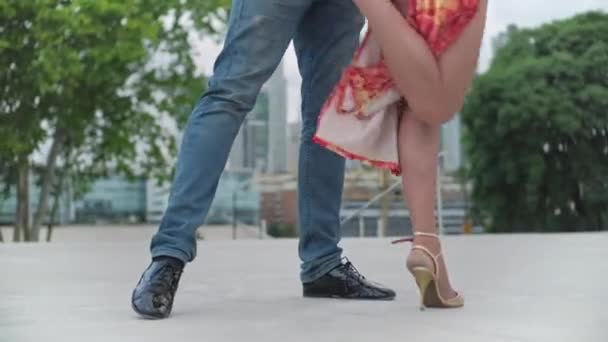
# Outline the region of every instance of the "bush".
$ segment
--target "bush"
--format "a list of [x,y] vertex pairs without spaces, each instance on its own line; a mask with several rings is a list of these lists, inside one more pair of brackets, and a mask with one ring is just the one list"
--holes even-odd
[[293,238],[297,237],[297,230],[295,225],[289,224],[270,224],[267,232],[269,236],[276,238]]

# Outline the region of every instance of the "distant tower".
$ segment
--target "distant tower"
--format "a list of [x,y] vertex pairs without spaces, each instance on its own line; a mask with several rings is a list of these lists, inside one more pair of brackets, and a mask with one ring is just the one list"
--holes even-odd
[[509,40],[514,33],[518,30],[517,26],[513,24],[509,24],[506,29],[505,31],[499,33],[494,37],[492,39],[491,43],[493,54],[495,54],[509,42]]
[[247,127],[241,127],[237,136],[234,142],[229,156],[228,169],[236,171],[240,170],[245,169],[245,140],[246,132],[244,131]]
[[288,171],[287,149],[288,140],[287,135],[287,82],[283,73],[283,63],[281,62],[276,71],[264,85],[261,90],[254,108],[247,116],[234,142],[229,158],[228,169],[233,171],[252,170],[264,173],[273,174],[284,173]]
[[461,138],[462,140],[461,121],[460,112],[454,116],[454,118],[447,123],[443,125],[441,132],[441,139],[442,151],[445,153],[443,159],[443,169],[448,172],[457,171],[462,165],[463,156]]
[[297,121],[289,124],[288,127],[288,137],[287,148],[288,154],[287,156],[288,172],[292,174],[297,174],[298,169],[299,155],[299,151],[301,136],[301,121]]

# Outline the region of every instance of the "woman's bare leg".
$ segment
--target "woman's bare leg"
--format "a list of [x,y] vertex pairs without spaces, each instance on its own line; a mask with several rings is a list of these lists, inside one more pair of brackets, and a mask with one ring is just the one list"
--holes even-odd
[[[421,121],[406,110],[401,120],[399,130],[399,152],[400,162],[403,173],[403,188],[410,214],[412,225],[415,232],[438,234],[435,213],[438,154],[440,147],[440,125],[431,125]],[[444,258],[439,257],[439,282],[440,292],[443,298],[447,299],[455,297],[456,293],[452,288],[450,284]],[[441,251],[440,240],[430,237],[416,235],[414,244],[424,246],[436,255]],[[408,262],[416,262],[421,260],[428,264],[430,259],[423,251],[413,249],[408,258]]]
[[403,13],[406,9],[405,1],[398,0],[397,7],[389,0],[353,0],[367,18],[371,29],[382,49],[384,59],[398,88],[407,100],[409,108],[413,109],[412,115],[429,124],[437,124],[447,121],[453,114],[461,109],[465,95],[468,91],[476,69],[483,33],[487,8],[487,0],[479,0],[479,10],[470,23],[460,34],[458,39],[451,44],[449,49],[436,58],[425,40],[410,23],[403,18]]

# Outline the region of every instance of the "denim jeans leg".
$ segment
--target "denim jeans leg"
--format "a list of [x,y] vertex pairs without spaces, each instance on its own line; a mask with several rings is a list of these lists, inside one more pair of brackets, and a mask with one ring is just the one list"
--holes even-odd
[[299,254],[302,261],[301,272],[302,283],[314,281],[339,265],[342,251],[338,245],[341,237],[340,230],[340,215],[345,163],[343,158],[313,143],[312,138],[316,130],[320,109],[338,81],[344,68],[349,64],[359,43],[360,33],[365,21],[351,0],[320,0],[315,3],[303,19],[294,39],[301,74],[303,78],[302,89],[302,137],[299,161],[299,223],[300,233]]
[[152,256],[173,256],[185,262],[192,261],[196,255],[195,231],[204,221],[215,194],[219,179],[224,169],[232,145],[245,116],[253,107],[261,87],[276,69],[304,14],[310,6],[311,0],[234,0],[225,45],[214,67],[214,73],[209,82],[209,90],[199,101],[192,113],[185,129],[168,206],[159,228],[151,243]]

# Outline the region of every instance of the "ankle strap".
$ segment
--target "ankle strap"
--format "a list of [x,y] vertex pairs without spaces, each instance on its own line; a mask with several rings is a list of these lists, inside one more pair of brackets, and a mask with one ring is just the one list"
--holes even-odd
[[[432,237],[437,239],[441,238],[436,234],[420,232],[416,232],[412,235],[415,236],[423,236]],[[393,241],[392,244],[397,244],[407,242],[414,242],[414,238],[412,237],[406,237],[408,238],[404,238],[396,240]]]
[[420,232],[416,232],[412,235],[417,236],[421,236],[432,237],[438,239],[439,239],[439,236],[436,234]]

